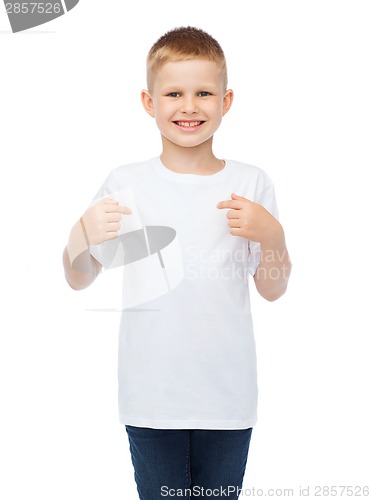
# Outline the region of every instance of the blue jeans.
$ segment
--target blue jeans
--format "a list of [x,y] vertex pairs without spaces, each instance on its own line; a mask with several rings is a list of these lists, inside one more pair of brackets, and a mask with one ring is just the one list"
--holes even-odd
[[252,429],[232,430],[172,429],[161,429],[145,428],[126,425],[135,479],[140,500],[155,500],[200,498],[221,500],[225,498],[233,500],[238,499],[245,471]]

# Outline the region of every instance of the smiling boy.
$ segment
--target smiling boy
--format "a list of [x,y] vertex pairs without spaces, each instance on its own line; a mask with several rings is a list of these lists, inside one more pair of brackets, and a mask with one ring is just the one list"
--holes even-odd
[[[157,69],[153,66],[149,90],[142,90],[142,100],[144,107],[149,114],[156,119],[156,123],[161,133],[163,148],[161,159],[166,166],[178,172],[206,175],[221,170],[224,166],[224,161],[216,159],[212,151],[212,143],[213,135],[219,127],[223,116],[230,108],[233,98],[233,91],[225,89],[225,78],[222,70],[216,61],[200,59],[191,60],[169,61]],[[195,148],[198,148],[195,156]]]
[[[101,270],[100,251],[122,240],[124,246],[132,232],[119,237],[120,228],[129,222],[134,211],[109,195],[129,187],[134,194],[138,211],[144,227],[171,227],[178,238],[184,271],[183,279],[175,285],[170,280],[160,296],[123,310],[119,335],[119,401],[120,421],[126,428],[139,496],[143,500],[159,500],[164,488],[189,493],[195,488],[228,490],[228,498],[237,499],[242,485],[252,430],[257,418],[256,356],[249,297],[248,276],[252,274],[258,292],[268,301],[276,300],[285,292],[291,269],[283,228],[277,219],[277,210],[273,185],[266,173],[257,167],[233,160],[217,159],[212,150],[213,136],[233,103],[233,91],[227,88],[227,71],[224,53],[216,40],[199,28],[176,28],[161,37],[152,47],[147,58],[147,89],[140,94],[144,108],[156,121],[162,139],[162,152],[159,157],[114,169],[103,184],[92,204],[72,229],[64,255],[65,277],[72,288],[81,289],[91,285]],[[162,252],[151,252],[151,257],[157,255],[161,271],[156,282],[170,269]],[[137,276],[135,287],[141,287],[141,281],[151,282],[149,273]],[[135,232],[138,247],[142,232]]]

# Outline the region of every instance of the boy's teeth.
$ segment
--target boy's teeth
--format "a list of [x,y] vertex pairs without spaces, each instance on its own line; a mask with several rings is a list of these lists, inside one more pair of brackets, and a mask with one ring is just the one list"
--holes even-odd
[[179,121],[178,123],[177,121],[178,125],[187,127],[192,126],[197,126],[201,124],[201,122],[199,121],[187,122],[183,122]]

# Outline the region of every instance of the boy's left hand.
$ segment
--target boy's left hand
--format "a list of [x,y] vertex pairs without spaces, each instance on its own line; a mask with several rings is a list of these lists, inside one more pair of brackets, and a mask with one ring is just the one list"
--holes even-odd
[[231,208],[226,214],[229,221],[230,234],[243,237],[249,240],[268,245],[270,241],[274,241],[280,232],[281,224],[262,206],[232,192],[232,199],[223,201],[216,204],[217,208]]

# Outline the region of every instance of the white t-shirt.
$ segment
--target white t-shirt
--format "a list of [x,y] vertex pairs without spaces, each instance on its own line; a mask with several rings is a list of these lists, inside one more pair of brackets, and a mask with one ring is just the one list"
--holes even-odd
[[262,205],[278,219],[273,183],[265,172],[257,167],[236,161],[226,160],[224,169],[212,175],[182,174],[167,169],[157,157],[147,161],[121,166],[111,171],[93,201],[106,197],[111,197],[134,209],[132,215],[123,215],[120,235],[117,239],[90,248],[91,253],[111,272],[122,271],[122,313],[119,333],[118,362],[119,416],[121,424],[162,429],[241,429],[255,426],[257,418],[257,388],[256,355],[247,278],[254,274],[259,261],[259,244],[231,234],[226,215],[228,210],[215,207],[219,201],[230,200],[232,192]]

